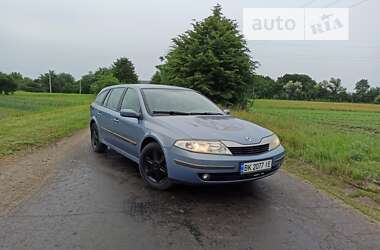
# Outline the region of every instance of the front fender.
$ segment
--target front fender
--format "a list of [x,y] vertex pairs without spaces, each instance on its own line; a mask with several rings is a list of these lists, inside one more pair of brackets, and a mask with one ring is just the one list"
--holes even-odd
[[165,140],[164,140],[159,136],[154,133],[150,133],[152,132],[145,134],[141,141],[140,141],[138,146],[139,148],[140,153],[142,149],[142,146],[143,142],[147,139],[152,139],[156,141],[161,147],[164,151],[165,154],[165,150],[166,146],[165,148],[166,143],[165,145]]

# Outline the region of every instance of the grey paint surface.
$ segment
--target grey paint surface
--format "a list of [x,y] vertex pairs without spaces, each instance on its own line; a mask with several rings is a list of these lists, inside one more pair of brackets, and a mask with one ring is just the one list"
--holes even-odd
[[207,187],[178,186],[167,192],[155,191],[145,187],[139,175],[135,164],[123,157],[111,152],[104,155],[97,155],[91,152],[87,133],[82,135],[84,139],[80,144],[74,144],[63,161],[56,165],[57,174],[44,185],[41,190],[5,217],[0,217],[0,249],[379,249],[380,227],[350,208],[281,171],[271,177],[250,184]]

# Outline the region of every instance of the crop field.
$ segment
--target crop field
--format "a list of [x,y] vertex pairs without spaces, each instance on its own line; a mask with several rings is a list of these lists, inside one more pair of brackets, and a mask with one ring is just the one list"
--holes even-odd
[[95,96],[91,95],[63,94],[32,93],[17,92],[13,95],[0,95],[0,158],[6,155],[12,154],[21,150],[28,150],[33,147],[43,145],[65,136],[78,129],[86,127],[88,123],[89,113],[89,105]]
[[365,187],[369,182],[379,186],[380,180],[380,105],[362,104],[294,101],[272,100],[255,100],[251,112],[240,111],[234,113],[241,118],[253,121],[276,132],[280,137],[286,148],[289,158],[298,159],[317,168],[327,174],[340,177],[348,181],[356,183]]

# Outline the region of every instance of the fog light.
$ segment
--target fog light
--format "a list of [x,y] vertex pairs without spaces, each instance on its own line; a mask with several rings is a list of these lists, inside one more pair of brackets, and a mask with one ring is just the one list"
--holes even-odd
[[203,180],[209,180],[211,176],[209,175],[211,174],[202,174],[201,177]]

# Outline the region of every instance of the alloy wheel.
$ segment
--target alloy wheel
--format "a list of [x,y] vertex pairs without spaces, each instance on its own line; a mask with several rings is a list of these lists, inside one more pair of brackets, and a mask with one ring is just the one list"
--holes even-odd
[[142,160],[143,168],[146,177],[151,182],[159,184],[166,181],[168,177],[167,172],[167,170],[165,160],[163,152],[157,148],[152,148],[146,152],[145,153]]

